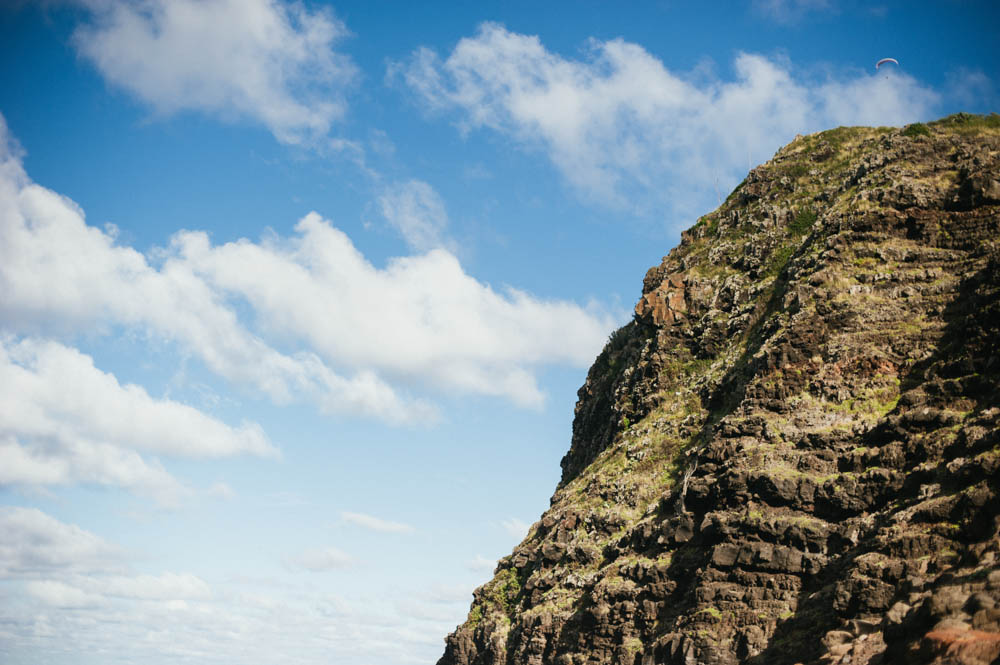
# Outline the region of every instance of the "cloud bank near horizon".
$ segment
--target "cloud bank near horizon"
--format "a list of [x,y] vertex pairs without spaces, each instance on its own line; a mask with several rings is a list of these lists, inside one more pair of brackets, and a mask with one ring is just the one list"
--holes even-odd
[[[216,580],[181,571],[139,572],[135,555],[83,528],[62,521],[36,508],[0,506],[0,578],[17,602],[0,607],[5,645],[14,653],[29,653],[57,634],[61,643],[89,653],[112,653],[129,662],[146,662],[163,657],[209,663],[263,660],[278,662],[290,659],[320,661],[336,643],[339,656],[354,662],[375,658],[381,662],[406,662],[417,652],[432,652],[471,597],[472,588],[434,589],[408,593],[388,604],[335,595],[312,586],[287,583],[276,587],[270,580]],[[358,561],[335,547],[317,547],[290,554],[283,563],[293,576],[338,575]]]

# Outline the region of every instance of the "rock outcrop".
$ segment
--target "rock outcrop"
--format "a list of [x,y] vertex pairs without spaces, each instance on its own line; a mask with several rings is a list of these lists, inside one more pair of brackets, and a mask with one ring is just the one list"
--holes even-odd
[[841,128],[797,139],[751,173],[717,210],[700,219],[662,263],[648,271],[633,321],[612,335],[580,389],[571,444],[552,504],[513,553],[500,561],[493,579],[476,591],[468,619],[449,636],[439,665],[728,664],[1000,663],[1000,116],[960,115],[906,128]]

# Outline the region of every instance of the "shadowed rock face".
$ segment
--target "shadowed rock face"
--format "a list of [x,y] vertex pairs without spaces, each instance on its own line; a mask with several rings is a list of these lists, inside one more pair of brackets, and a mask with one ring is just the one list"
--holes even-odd
[[611,337],[579,393],[571,447],[562,462],[563,477],[549,508],[475,596],[468,619],[449,636],[439,665],[838,663],[994,663],[1000,656],[1000,218],[1000,118],[960,115],[923,126],[895,129],[843,128],[797,139],[751,173],[718,210],[701,218],[663,262],[647,273],[634,320]]

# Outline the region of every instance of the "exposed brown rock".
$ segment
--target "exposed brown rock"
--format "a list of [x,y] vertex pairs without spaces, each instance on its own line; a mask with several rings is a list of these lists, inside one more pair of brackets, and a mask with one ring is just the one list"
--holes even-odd
[[668,326],[683,320],[684,315],[687,311],[683,274],[672,274],[666,276],[654,289],[643,294],[636,306],[635,311],[637,317],[650,319],[657,326]]
[[915,647],[911,656],[914,662],[924,662],[936,665],[990,665],[1000,658],[1000,634],[957,628],[948,628],[941,630],[935,630],[927,633]]
[[841,128],[796,140],[750,174],[723,205],[682,235],[682,243],[646,274],[634,320],[612,336],[579,392],[570,450],[562,461],[563,476],[549,509],[510,556],[499,561],[495,578],[477,590],[468,620],[449,636],[439,665],[561,665],[959,663],[993,664],[1000,659],[1000,129],[1000,118],[957,115],[929,125],[929,135],[898,129]]

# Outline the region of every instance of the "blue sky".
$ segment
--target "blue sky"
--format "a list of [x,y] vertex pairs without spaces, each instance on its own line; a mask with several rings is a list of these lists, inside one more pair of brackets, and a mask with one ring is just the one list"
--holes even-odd
[[[681,232],[794,135],[846,124],[900,125],[960,111],[997,111],[999,9],[990,2],[868,3],[780,0],[712,5],[676,3],[286,3],[279,0],[70,0],[5,4],[0,13],[0,660],[11,663],[434,663],[448,631],[464,619],[472,591],[548,505],[569,440],[575,393],[609,332],[629,319],[645,272],[675,245]],[[883,56],[900,62],[874,71]]]

